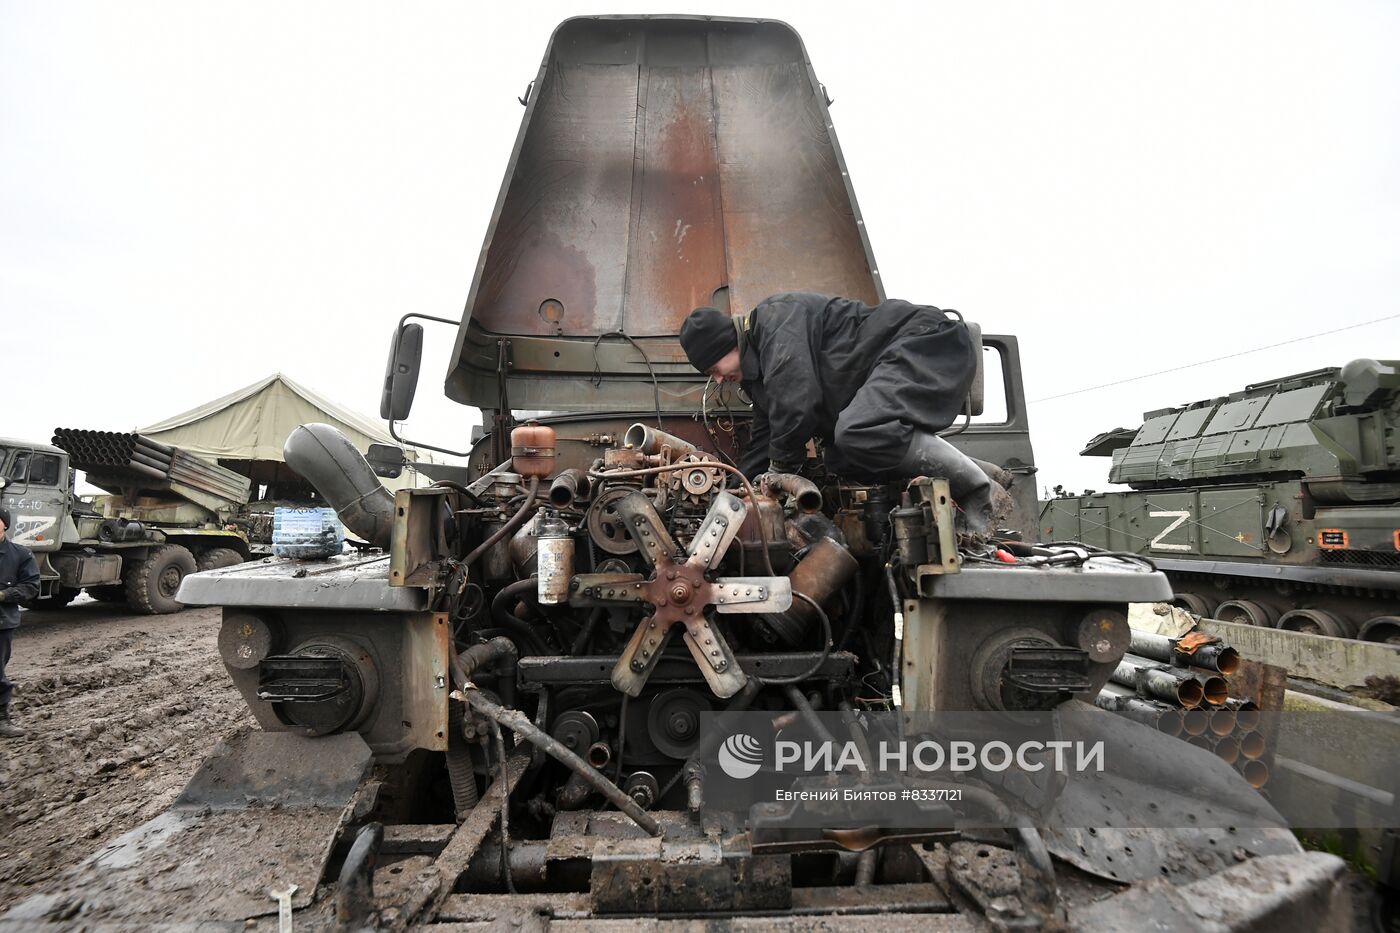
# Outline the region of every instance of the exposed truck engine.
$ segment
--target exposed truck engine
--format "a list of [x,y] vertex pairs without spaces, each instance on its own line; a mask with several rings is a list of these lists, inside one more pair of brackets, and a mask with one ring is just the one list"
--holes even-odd
[[[190,576],[180,598],[222,608],[219,654],[260,729],[223,742],[172,808],[10,915],[9,920],[231,921],[272,929],[272,910],[311,928],[540,926],[694,928],[695,922],[758,928],[827,927],[847,917],[876,928],[1119,930],[1139,926],[1145,910],[1172,928],[1326,928],[1346,910],[1341,860],[1302,849],[1269,806],[1217,757],[1090,706],[1128,647],[1127,604],[1170,599],[1167,579],[1137,555],[1033,543],[1034,468],[1015,338],[983,335],[984,367],[953,442],[988,465],[1021,508],[995,535],[967,535],[945,480],[935,474],[873,484],[822,473],[814,455],[797,474],[750,482],[732,465],[747,438],[744,400],[709,387],[678,350],[678,320],[702,300],[741,313],[765,295],[798,286],[877,300],[884,296],[820,88],[797,34],[778,22],[705,17],[589,17],[564,22],[545,52],[459,328],[446,393],[486,415],[464,479],[390,494],[350,443],[323,425],[303,425],[286,440],[286,459],[377,552],[313,561],[265,561]],[[865,784],[862,795],[920,793],[917,817],[897,824],[874,812],[789,802],[733,803],[735,784],[781,777],[756,745],[798,729],[860,749],[894,733],[957,729],[908,716],[989,715],[999,728],[1047,728],[1060,740],[1112,741],[1126,755],[1110,785],[1051,781],[1037,768],[976,768],[959,784]],[[422,327],[400,321],[384,386],[385,414],[399,429],[415,391]],[[862,777],[842,764],[803,779],[824,800]],[[1150,799],[1152,822],[1131,814]]]

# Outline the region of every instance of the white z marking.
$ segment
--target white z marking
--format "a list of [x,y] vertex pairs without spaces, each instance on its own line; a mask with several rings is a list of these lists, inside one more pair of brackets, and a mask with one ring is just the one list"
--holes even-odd
[[56,525],[58,518],[49,516],[30,516],[20,515],[16,524],[15,542],[21,544],[30,544],[37,543],[36,535]]
[[1157,511],[1149,513],[1149,517],[1158,518],[1176,518],[1173,522],[1151,540],[1149,544],[1150,549],[1181,551],[1190,551],[1191,547],[1187,544],[1162,543],[1162,539],[1187,522],[1191,516],[1189,510],[1181,510],[1179,511]]

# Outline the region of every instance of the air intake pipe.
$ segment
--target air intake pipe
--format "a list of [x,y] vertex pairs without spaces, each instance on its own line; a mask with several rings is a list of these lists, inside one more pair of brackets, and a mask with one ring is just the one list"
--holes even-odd
[[284,443],[284,460],[293,470],[310,483],[335,510],[348,530],[371,544],[384,549],[389,549],[394,515],[393,495],[384,488],[363,456],[339,430],[327,424],[313,423],[296,427]]
[[699,452],[694,444],[659,429],[655,429],[641,423],[636,423],[629,427],[623,437],[623,445],[640,450],[647,455],[658,455],[663,447],[669,447],[676,457]]

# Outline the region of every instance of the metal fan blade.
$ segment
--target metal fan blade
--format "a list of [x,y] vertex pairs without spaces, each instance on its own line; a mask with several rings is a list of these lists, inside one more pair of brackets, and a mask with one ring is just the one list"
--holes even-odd
[[570,585],[569,604],[574,607],[587,607],[637,603],[643,601],[643,587],[646,581],[642,575],[627,573],[575,574]]
[[769,613],[786,611],[792,604],[791,581],[786,577],[733,577],[716,580],[712,587],[715,597],[715,611],[719,613]]
[[658,622],[649,616],[641,621],[628,643],[621,653],[611,675],[611,681],[615,688],[632,697],[639,696],[652,672],[658,663],[674,629],[670,623]]
[[645,560],[650,567],[673,559],[680,551],[651,502],[642,492],[638,491],[630,493],[617,501],[613,507],[630,535],[636,541]]
[[716,497],[688,548],[688,553],[693,561],[700,560],[707,569],[713,570],[718,566],[741,527],[747,514],[747,508],[741,500],[729,493],[721,491]]
[[685,642],[708,685],[718,697],[727,698],[739,692],[749,680],[739,664],[733,650],[717,629],[702,617],[685,620]]

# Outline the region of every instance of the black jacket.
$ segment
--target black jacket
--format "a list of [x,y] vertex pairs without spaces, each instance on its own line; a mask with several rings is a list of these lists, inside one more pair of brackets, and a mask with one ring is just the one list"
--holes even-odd
[[816,437],[835,447],[844,462],[858,473],[878,473],[894,468],[907,450],[914,427],[937,432],[951,424],[962,411],[975,370],[972,343],[966,327],[937,308],[891,299],[872,307],[856,300],[805,293],[786,293],[767,298],[751,312],[741,356],[743,388],[752,401],[754,413],[751,435],[740,466],[749,477],[763,471],[769,460],[792,465],[803,463],[807,441]]
[[11,541],[8,536],[0,542],[0,630],[14,629],[20,625],[19,604],[38,596],[40,589],[40,574],[36,563],[29,549]]

